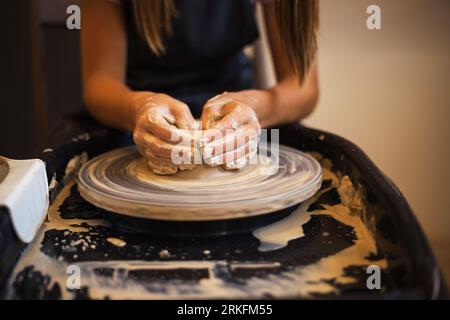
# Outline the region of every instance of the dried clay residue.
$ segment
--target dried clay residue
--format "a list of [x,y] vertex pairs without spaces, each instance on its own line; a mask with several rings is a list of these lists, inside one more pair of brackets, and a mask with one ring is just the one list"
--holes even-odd
[[[376,255],[378,251],[374,237],[369,231],[362,219],[364,208],[362,191],[356,189],[348,176],[341,177],[331,171],[331,164],[327,159],[323,159],[323,181],[331,181],[330,187],[335,187],[339,195],[340,203],[332,205],[324,204],[319,208],[311,211],[307,209],[328,189],[319,191],[315,196],[302,204],[287,217],[271,225],[255,230],[253,234],[260,242],[259,251],[270,251],[280,249],[286,246],[290,241],[304,236],[302,226],[308,222],[313,215],[328,215],[340,222],[353,228],[356,235],[355,244],[333,256],[324,258],[317,263],[301,269],[302,278],[308,281],[301,281],[302,286],[300,290],[304,295],[309,292],[320,293],[335,291],[335,284],[343,284],[355,281],[355,279],[346,275],[344,269],[351,265],[367,266],[375,263],[381,268],[387,268],[387,263],[384,258],[377,261],[369,260],[370,256]],[[327,283],[322,279],[334,279],[334,286]],[[323,233],[324,238],[330,235]]]
[[108,237],[106,240],[110,243],[116,246],[117,247],[124,247],[126,244],[127,243],[123,240],[118,238]]
[[[324,169],[323,180],[329,182],[313,198],[300,205],[291,215],[280,221],[254,232],[255,239],[249,234],[246,243],[226,241],[228,253],[218,258],[214,255],[218,250],[213,238],[209,244],[200,244],[184,255],[178,254],[170,239],[158,238],[159,243],[153,243],[156,257],[137,260],[131,255],[118,256],[117,252],[127,252],[137,246],[142,248],[141,243],[132,242],[125,234],[112,233],[105,237],[107,251],[99,252],[98,244],[90,237],[95,227],[113,230],[103,219],[63,219],[58,211],[61,205],[70,194],[74,181],[67,183],[57,196],[49,210],[48,219],[33,242],[28,247],[16,266],[7,289],[7,298],[17,297],[17,281],[31,281],[26,275],[41,274],[42,284],[50,294],[58,293],[62,299],[80,298],[81,293],[93,299],[186,299],[219,298],[308,297],[317,294],[339,294],[339,287],[357,281],[354,277],[348,275],[345,271],[349,266],[364,266],[375,264],[386,269],[386,259],[368,260],[369,256],[377,256],[377,247],[373,236],[366,227],[361,218],[365,210],[362,193],[353,185],[349,177],[331,171],[331,165],[326,159],[320,159]],[[285,266],[280,251],[289,257],[293,255],[292,243],[310,236],[303,231],[316,218],[325,216],[339,222],[347,232],[354,233],[342,249],[303,264]],[[65,236],[57,240],[63,247],[63,256],[55,257],[48,252],[43,251],[41,246],[47,233],[56,230]],[[66,289],[67,267],[75,264],[80,268],[82,277],[81,283],[82,289],[75,291]],[[320,229],[320,236],[316,241],[326,242],[331,236],[330,231]],[[338,200],[322,202],[318,200],[333,192],[337,192]],[[80,260],[80,256],[87,252],[97,253],[96,258]],[[237,261],[232,254],[243,250],[249,253]],[[251,247],[252,240],[259,239],[259,246]],[[191,243],[191,239],[185,239],[186,246]],[[69,235],[74,240],[66,242]],[[199,254],[191,256],[192,250]]]

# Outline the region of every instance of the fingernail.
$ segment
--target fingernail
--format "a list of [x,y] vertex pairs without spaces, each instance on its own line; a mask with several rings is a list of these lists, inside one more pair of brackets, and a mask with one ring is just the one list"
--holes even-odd
[[201,141],[202,145],[207,145],[210,141],[209,142],[210,138],[210,137],[206,135],[203,135],[200,139],[200,143]]
[[221,160],[220,162],[220,157],[218,156],[213,157],[204,159],[206,163],[206,164],[214,166],[215,165],[216,165],[220,164]]
[[205,147],[204,146],[203,153],[203,157],[208,158],[212,156],[214,148],[209,146]]

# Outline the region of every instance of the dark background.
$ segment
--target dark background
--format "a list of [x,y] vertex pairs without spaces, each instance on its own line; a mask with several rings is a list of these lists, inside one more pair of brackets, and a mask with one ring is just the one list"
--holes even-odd
[[66,7],[71,4],[79,4],[81,1],[51,0],[22,0],[20,1],[9,1],[3,5],[0,15],[0,34],[2,40],[0,62],[0,90],[1,102],[0,129],[0,155],[12,158],[29,158],[37,155],[45,146],[50,131],[56,127],[63,115],[81,110],[81,88],[80,69],[79,30],[67,30],[66,25]]

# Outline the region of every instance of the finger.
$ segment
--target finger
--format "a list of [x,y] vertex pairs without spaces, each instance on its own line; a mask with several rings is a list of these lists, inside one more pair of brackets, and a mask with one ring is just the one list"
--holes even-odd
[[215,123],[222,118],[221,111],[222,107],[231,100],[225,97],[223,93],[211,99],[204,105],[202,114],[200,119],[201,121],[203,131],[204,130],[214,127]]
[[189,108],[186,104],[176,101],[171,107],[171,112],[175,118],[177,127],[181,129],[193,129],[195,125],[195,120]]
[[230,129],[237,129],[238,127],[251,121],[257,121],[253,109],[247,106],[243,106],[239,104],[234,105],[228,105],[224,106],[222,119],[221,119],[215,124],[214,128],[221,130]]
[[161,139],[169,142],[176,143],[183,141],[185,139],[190,139],[189,134],[185,130],[179,129],[174,125],[171,122],[175,123],[175,117],[169,114],[164,114],[157,112],[148,113],[144,123],[145,130],[157,137]]
[[224,135],[228,129],[234,130],[238,129],[241,125],[246,123],[247,117],[241,118],[244,114],[240,111],[240,106],[236,112],[232,111],[224,115],[219,115],[216,113],[209,116],[209,120],[207,122],[208,129],[204,132],[203,137],[203,141],[207,142],[211,142],[216,139],[217,131],[218,129]]
[[144,150],[144,152],[151,152],[155,157],[160,158],[174,160],[180,159],[185,159],[185,161],[192,161],[194,154],[194,149],[193,145],[189,143],[187,144],[182,143],[176,144],[169,143],[151,134],[145,133],[135,133],[134,136],[134,140],[141,150]]
[[254,149],[256,150],[250,150],[249,154],[248,154],[244,157],[240,158],[235,161],[228,162],[222,165],[222,167],[226,170],[235,170],[240,169],[247,165],[253,164],[257,164],[257,159],[256,155],[258,150]]
[[240,147],[211,157],[205,157],[204,162],[209,165],[215,166],[216,165],[221,165],[238,161],[242,161],[242,159],[248,157],[248,155],[253,154],[257,149],[258,141],[255,139],[253,139],[248,141]]
[[[250,115],[251,121],[238,125],[237,129],[229,128],[223,128],[220,124],[216,124],[215,128],[209,129],[204,131],[201,141],[205,144],[212,143],[215,141],[224,139],[222,137],[229,135],[228,131],[238,130],[244,127],[245,128],[244,133],[248,135],[247,129],[251,128],[256,131],[257,135],[260,135],[261,128],[257,119],[255,115]],[[236,135],[238,136],[242,133],[238,133]],[[225,119],[221,120],[230,121]],[[235,124],[231,127],[236,126]],[[247,119],[243,119],[244,121]],[[229,116],[232,117],[232,115]],[[223,125],[226,126],[228,125]]]
[[[203,160],[206,164],[211,166],[224,165],[230,164],[231,165],[238,163],[246,162],[251,155],[255,154],[257,149],[253,148],[251,145],[247,144],[239,149],[209,158]],[[254,142],[249,142],[252,143]]]
[[[224,132],[229,129],[237,130],[241,126],[248,123],[255,123],[255,125],[259,126],[258,120],[254,112],[250,107],[232,103],[222,107],[222,115],[218,121],[211,121],[208,125],[217,130]],[[214,140],[213,136],[217,134],[208,130],[206,130],[203,136],[203,141],[210,142]]]
[[226,91],[224,91],[224,92],[213,97],[208,100],[207,103],[209,105],[214,105],[212,104],[219,102],[217,101],[222,101],[227,100],[227,96],[230,94]]
[[257,149],[258,141],[259,143],[260,129],[253,123],[241,127],[237,132],[238,134],[235,139],[231,144],[228,140],[227,144],[223,150],[222,155],[224,163],[237,160],[240,158]]
[[205,111],[216,113],[220,113],[222,106],[234,100],[232,100],[232,99],[227,92],[224,92],[224,93],[217,95],[206,102],[203,108],[204,112]]
[[207,110],[203,109],[205,110],[203,111],[200,119],[201,123],[201,127],[203,130],[207,130],[212,128],[214,127],[216,122],[220,120],[222,117],[219,110],[215,110],[209,109],[211,110]]
[[224,153],[231,150],[239,148],[251,140],[259,141],[260,130],[256,124],[251,123],[243,126],[235,130],[227,130],[223,136],[221,131],[216,130],[217,135],[215,135],[213,141],[204,143],[203,150],[203,156],[207,158],[216,155]]
[[205,126],[202,128],[206,129],[215,128],[218,122],[222,119],[235,108],[240,106],[239,102],[232,100],[230,97],[226,96],[213,100],[215,101],[209,101],[204,107],[204,111],[202,114],[202,124]]

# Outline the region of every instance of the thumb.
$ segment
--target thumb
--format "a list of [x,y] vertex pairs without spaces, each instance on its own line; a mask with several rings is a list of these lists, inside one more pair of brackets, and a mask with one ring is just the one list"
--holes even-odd
[[176,115],[176,121],[177,125],[180,129],[184,129],[191,130],[195,128],[195,120],[190,111],[187,111],[182,114]]
[[213,128],[217,122],[218,121],[222,118],[222,108],[226,102],[227,101],[225,101],[221,99],[214,99],[214,98],[210,100],[204,105],[203,110],[201,117],[201,121],[202,129],[205,130]]
[[194,129],[195,125],[195,120],[188,106],[182,103],[181,103],[176,106],[171,111],[176,120],[176,124],[178,128],[183,129],[187,129],[189,130]]

